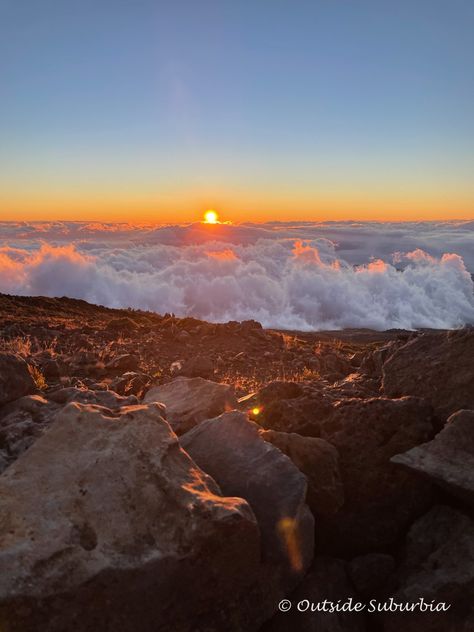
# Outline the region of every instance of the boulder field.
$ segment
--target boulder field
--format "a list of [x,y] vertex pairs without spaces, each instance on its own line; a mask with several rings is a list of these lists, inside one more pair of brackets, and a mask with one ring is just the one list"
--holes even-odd
[[[474,331],[288,333],[263,330],[255,321],[219,325],[141,312],[110,310],[67,299],[0,297],[0,630],[7,632],[117,632],[259,632],[398,632],[471,632],[474,628]],[[297,603],[344,603],[348,601],[365,603],[363,610],[298,611]],[[449,608],[400,611],[386,604],[420,604],[449,604]],[[291,600],[290,612],[278,611],[282,599]],[[369,612],[368,603],[382,604]]]

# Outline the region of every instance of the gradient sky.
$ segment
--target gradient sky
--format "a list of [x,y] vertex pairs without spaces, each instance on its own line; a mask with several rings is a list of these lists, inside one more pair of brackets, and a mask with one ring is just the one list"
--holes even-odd
[[197,219],[205,208],[216,207],[224,219],[398,219],[465,218],[474,217],[474,2],[470,0],[166,0],[0,0],[0,218],[5,219],[69,219],[183,221]]

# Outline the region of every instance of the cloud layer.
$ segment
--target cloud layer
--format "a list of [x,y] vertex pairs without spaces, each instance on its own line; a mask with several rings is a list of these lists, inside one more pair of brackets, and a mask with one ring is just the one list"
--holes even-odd
[[235,225],[144,226],[82,223],[0,224],[0,291],[14,294],[60,296],[65,295],[115,307],[132,307],[199,317],[211,321],[254,319],[269,327],[304,330],[367,327],[378,329],[427,327],[450,328],[474,322],[474,287],[470,273],[474,268],[474,224],[467,222],[392,224],[344,222],[346,223]]

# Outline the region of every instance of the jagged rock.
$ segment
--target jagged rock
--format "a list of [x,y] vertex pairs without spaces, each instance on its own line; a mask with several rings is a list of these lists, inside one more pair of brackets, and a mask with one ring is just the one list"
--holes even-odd
[[196,356],[185,361],[179,371],[179,375],[191,378],[198,378],[198,377],[206,379],[213,377],[215,372],[214,362],[209,358],[201,356]]
[[443,422],[453,413],[461,409],[474,409],[474,328],[440,333],[425,334],[410,340],[389,357],[383,367],[383,391],[390,397],[398,397],[402,395],[415,395],[424,398],[432,404],[436,413]]
[[132,371],[136,371],[139,367],[140,363],[140,359],[137,355],[128,353],[119,355],[114,358],[107,363],[105,368],[109,371],[119,372]]
[[304,579],[299,586],[290,596],[292,606],[288,612],[280,612],[262,627],[262,632],[365,632],[365,616],[363,612],[347,612],[311,611],[310,604],[322,604],[325,600],[335,603],[339,601],[345,602],[352,598],[354,602],[357,600],[347,575],[345,563],[341,560],[325,557],[317,557],[310,572]]
[[115,333],[128,334],[137,330],[139,327],[135,321],[128,317],[112,318],[107,324],[105,328],[106,331]]
[[303,435],[316,437],[320,436],[322,422],[332,414],[335,401],[334,397],[327,388],[318,386],[305,390],[304,394],[298,397],[292,397],[288,399],[271,399],[263,406],[262,413],[259,417],[259,422],[263,428],[286,432],[293,432]]
[[199,469],[182,449],[156,404],[124,408],[117,412],[98,407],[71,404],[61,412],[51,428],[0,477],[1,520],[0,527],[0,621],[9,632],[119,631],[124,632],[167,630],[193,632],[198,628],[205,630],[256,630],[275,605],[272,591],[256,581],[260,567],[259,529],[249,505],[240,498],[222,498],[216,483]]
[[344,400],[334,406],[333,412],[322,425],[321,436],[334,445],[339,453],[339,466],[344,486],[345,503],[334,516],[322,516],[318,523],[321,546],[327,546],[340,552],[354,555],[383,550],[396,541],[402,531],[431,505],[432,488],[430,483],[390,463],[390,457],[433,437],[432,408],[421,399],[409,397],[394,400],[380,398]]
[[420,612],[386,613],[384,620],[384,632],[421,632],[469,632],[474,629],[474,522],[465,515],[449,507],[440,505],[433,508],[413,525],[408,533],[404,558],[398,573],[400,586],[393,598],[398,602],[418,602],[421,596],[425,602],[444,602],[451,605],[447,612]]
[[144,403],[157,401],[166,405],[166,417],[175,432],[182,434],[204,420],[214,417],[225,411],[236,408],[237,402],[233,388],[225,384],[220,384],[200,378],[193,378],[179,377],[168,383],[152,387],[146,394],[144,398]]
[[314,519],[305,502],[307,487],[306,478],[284,454],[260,437],[258,426],[241,412],[233,411],[202,423],[181,437],[181,444],[199,466],[216,480],[225,495],[238,496],[247,499],[255,514],[261,530],[263,547],[267,559],[276,561],[294,575],[300,575],[308,566],[312,559],[314,543]]
[[304,390],[301,384],[297,383],[298,382],[273,381],[260,390],[257,396],[257,400],[262,406],[266,406],[272,402],[284,399],[293,399],[299,397],[304,394]]
[[148,388],[149,389],[152,379],[150,375],[138,372],[129,371],[114,379],[110,384],[110,389],[124,396],[134,395],[141,398]]
[[6,463],[10,464],[32,445],[36,439],[40,436],[52,421],[60,406],[47,400],[39,395],[29,395],[9,403],[2,408],[0,418],[0,446],[5,451]]
[[18,355],[10,353],[0,353],[0,405],[4,404],[24,396],[35,392],[36,388],[35,384],[29,371],[27,363]]
[[94,390],[75,387],[67,387],[48,394],[49,399],[57,403],[64,405],[74,402],[85,404],[94,404],[114,409],[124,406],[129,406],[138,404],[138,399],[134,396],[123,397],[112,391],[104,390]]
[[385,591],[387,584],[395,569],[395,560],[391,555],[380,553],[373,553],[357,557],[350,561],[349,570],[349,574],[353,584],[359,594],[367,601]]
[[274,445],[291,459],[301,472],[307,476],[308,484],[307,503],[314,514],[330,514],[336,512],[342,505],[344,501],[344,491],[339,470],[337,449],[325,440],[311,437],[304,437],[295,433],[287,433],[268,430],[260,430],[262,438]]
[[10,463],[10,460],[5,450],[0,450],[0,474],[7,468]]
[[390,459],[393,463],[402,465],[427,477],[463,500],[474,506],[474,410],[463,410],[451,415],[442,431],[431,441],[415,447],[404,453],[395,455]]

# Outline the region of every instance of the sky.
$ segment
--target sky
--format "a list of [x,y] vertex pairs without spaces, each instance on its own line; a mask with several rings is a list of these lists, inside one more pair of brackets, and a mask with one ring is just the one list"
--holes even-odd
[[472,218],[474,205],[474,3],[470,0],[187,0],[0,0],[0,220],[52,220],[184,222],[197,220],[206,208],[216,208],[224,219],[235,221],[308,220],[403,220]]

